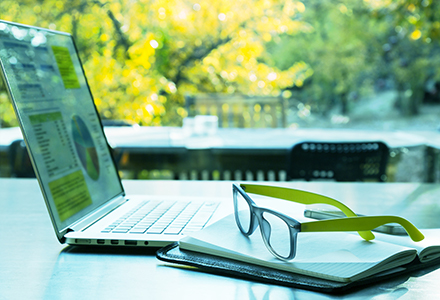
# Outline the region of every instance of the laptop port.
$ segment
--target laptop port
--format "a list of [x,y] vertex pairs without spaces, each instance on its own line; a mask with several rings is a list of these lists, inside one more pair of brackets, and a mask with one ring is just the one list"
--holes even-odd
[[126,245],[132,245],[136,246],[137,245],[137,241],[129,240],[125,240],[124,243]]
[[112,240],[110,241],[112,245],[118,245],[119,243],[119,241],[117,240]]
[[97,244],[102,244],[100,245],[105,244],[105,240],[101,239],[98,239],[97,242]]
[[91,244],[91,240],[89,239],[75,239],[75,243],[78,244]]

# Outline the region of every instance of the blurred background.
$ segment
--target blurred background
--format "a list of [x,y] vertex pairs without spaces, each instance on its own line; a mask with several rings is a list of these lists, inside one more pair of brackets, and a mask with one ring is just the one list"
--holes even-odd
[[[145,126],[181,126],[184,118],[190,114],[188,100],[201,94],[248,97],[275,97],[284,101],[285,127],[299,128],[322,127],[328,128],[409,129],[436,130],[440,124],[440,46],[440,3],[433,0],[315,0],[300,1],[254,0],[212,0],[208,1],[166,0],[117,0],[101,1],[79,0],[68,1],[46,0],[1,0],[0,5],[0,19],[64,31],[74,35],[98,109],[103,119],[121,120]],[[0,81],[0,127],[9,127],[18,125],[3,86]],[[264,105],[256,104],[255,111],[265,110]]]

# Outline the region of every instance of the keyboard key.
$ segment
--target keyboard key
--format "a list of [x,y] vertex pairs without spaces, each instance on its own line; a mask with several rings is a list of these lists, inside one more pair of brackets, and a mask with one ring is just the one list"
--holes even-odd
[[162,228],[151,228],[147,230],[146,233],[149,234],[160,234],[165,230]]
[[183,228],[168,228],[162,233],[167,234],[172,234],[176,235],[180,233],[182,229]]
[[129,231],[131,232],[129,233],[138,234],[142,234],[146,232],[146,229],[133,229]]
[[113,233],[127,233],[129,229],[116,229],[111,232]]

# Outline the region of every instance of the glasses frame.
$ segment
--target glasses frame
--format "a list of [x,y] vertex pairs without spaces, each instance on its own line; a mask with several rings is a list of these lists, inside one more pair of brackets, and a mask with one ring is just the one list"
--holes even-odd
[[[300,232],[317,232],[340,231],[357,231],[362,238],[366,240],[373,240],[375,237],[371,230],[388,223],[396,223],[401,225],[406,231],[413,241],[420,241],[424,239],[423,234],[410,222],[402,217],[394,216],[358,216],[348,207],[342,203],[332,198],[314,193],[294,189],[271,186],[248,184],[233,184],[233,195],[235,220],[240,231],[247,237],[254,233],[259,225],[262,238],[266,247],[272,255],[281,260],[288,261],[294,258],[296,254],[297,244],[297,234]],[[328,204],[339,208],[347,217],[301,223],[291,217],[276,211],[258,206],[250,197],[248,193],[256,194],[290,201],[303,204]],[[276,252],[270,244],[270,227],[264,218],[262,213],[269,213],[279,218],[286,223],[289,229],[290,245],[289,255],[283,256]],[[244,229],[240,221],[237,197],[239,193],[245,199],[249,207],[250,214],[249,229]]]
[[[260,232],[266,247],[272,255],[282,260],[290,260],[294,258],[296,254],[296,245],[297,235],[301,230],[301,223],[294,219],[288,216],[276,211],[258,206],[256,204],[240,186],[233,184],[234,214],[237,225],[242,233],[243,234],[248,237],[254,233],[257,227],[260,227]],[[269,228],[263,215],[265,212],[276,216],[286,223],[289,230],[290,244],[290,248],[289,255],[283,256],[277,253],[273,248],[270,242],[270,226]],[[237,196],[237,192],[248,202],[250,213],[250,220],[248,229],[243,228],[241,221],[240,223]]]

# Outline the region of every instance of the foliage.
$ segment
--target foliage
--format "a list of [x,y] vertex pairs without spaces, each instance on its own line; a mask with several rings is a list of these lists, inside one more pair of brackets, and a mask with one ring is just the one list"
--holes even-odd
[[302,19],[311,24],[313,30],[309,33],[301,33],[295,36],[283,36],[280,45],[268,49],[275,58],[290,57],[289,60],[276,59],[276,65],[282,68],[295,60],[303,60],[309,64],[314,74],[306,84],[305,89],[296,90],[295,95],[313,109],[325,113],[337,104],[341,109],[341,113],[347,114],[359,97],[367,95],[380,88],[396,88],[402,96],[398,105],[404,114],[415,114],[423,98],[428,81],[432,86],[440,80],[438,71],[439,62],[440,15],[439,4],[429,0],[402,0],[398,1],[384,0],[347,0],[343,1],[327,0],[309,0],[304,2],[306,9]]
[[[440,82],[440,74],[438,70],[440,66],[440,52],[439,48],[440,36],[440,6],[437,0],[400,0],[392,2],[376,11],[378,18],[386,19],[390,26],[387,38],[384,44],[384,64],[390,68],[394,81],[401,96],[400,96],[398,105],[403,113],[407,115],[411,115],[417,113],[426,93],[440,93],[435,88],[435,84]],[[391,15],[395,18],[387,18],[386,15]]]
[[[401,96],[397,104],[404,114],[415,114],[426,93],[439,94],[437,88],[440,81],[440,4],[434,0],[289,0],[215,0],[195,2],[180,0],[74,0],[70,1],[48,0],[1,0],[0,5],[0,19],[70,32],[75,37],[98,108],[104,118],[130,120],[143,125],[179,125],[186,114],[184,99],[185,94],[212,93],[283,96],[299,98],[302,111],[327,112],[339,106],[344,115],[356,104],[359,98],[382,88],[395,88]],[[9,125],[13,124],[10,106],[4,93],[0,93],[0,119]]]
[[326,0],[311,0],[306,2],[306,11],[304,15],[304,20],[308,21],[313,28],[312,32],[299,34],[293,37],[283,36],[282,46],[276,48],[273,52],[275,57],[290,57],[290,60],[278,62],[287,65],[300,58],[309,63],[313,72],[313,76],[301,94],[304,99],[312,108],[319,109],[324,112],[336,104],[340,104],[343,114],[348,112],[348,98],[363,92],[369,92],[371,84],[370,78],[376,64],[375,59],[377,53],[374,36],[381,29],[375,28],[374,33],[369,30],[370,22],[367,7],[359,5],[359,1],[345,1],[335,5],[336,1]]
[[202,92],[237,93],[260,95],[277,95],[285,88],[301,84],[310,74],[308,66],[303,62],[294,62],[282,71],[276,68],[265,52],[264,45],[281,34],[292,34],[309,29],[307,25],[295,16],[304,11],[304,4],[293,0],[284,1],[274,0],[219,0],[195,2],[180,0],[112,0],[107,2],[82,0],[67,1],[47,0],[32,1],[28,0],[3,0],[0,4],[0,19],[70,32],[76,39],[98,108],[104,118],[127,119],[143,125],[178,125],[186,114],[183,103],[185,94]]

